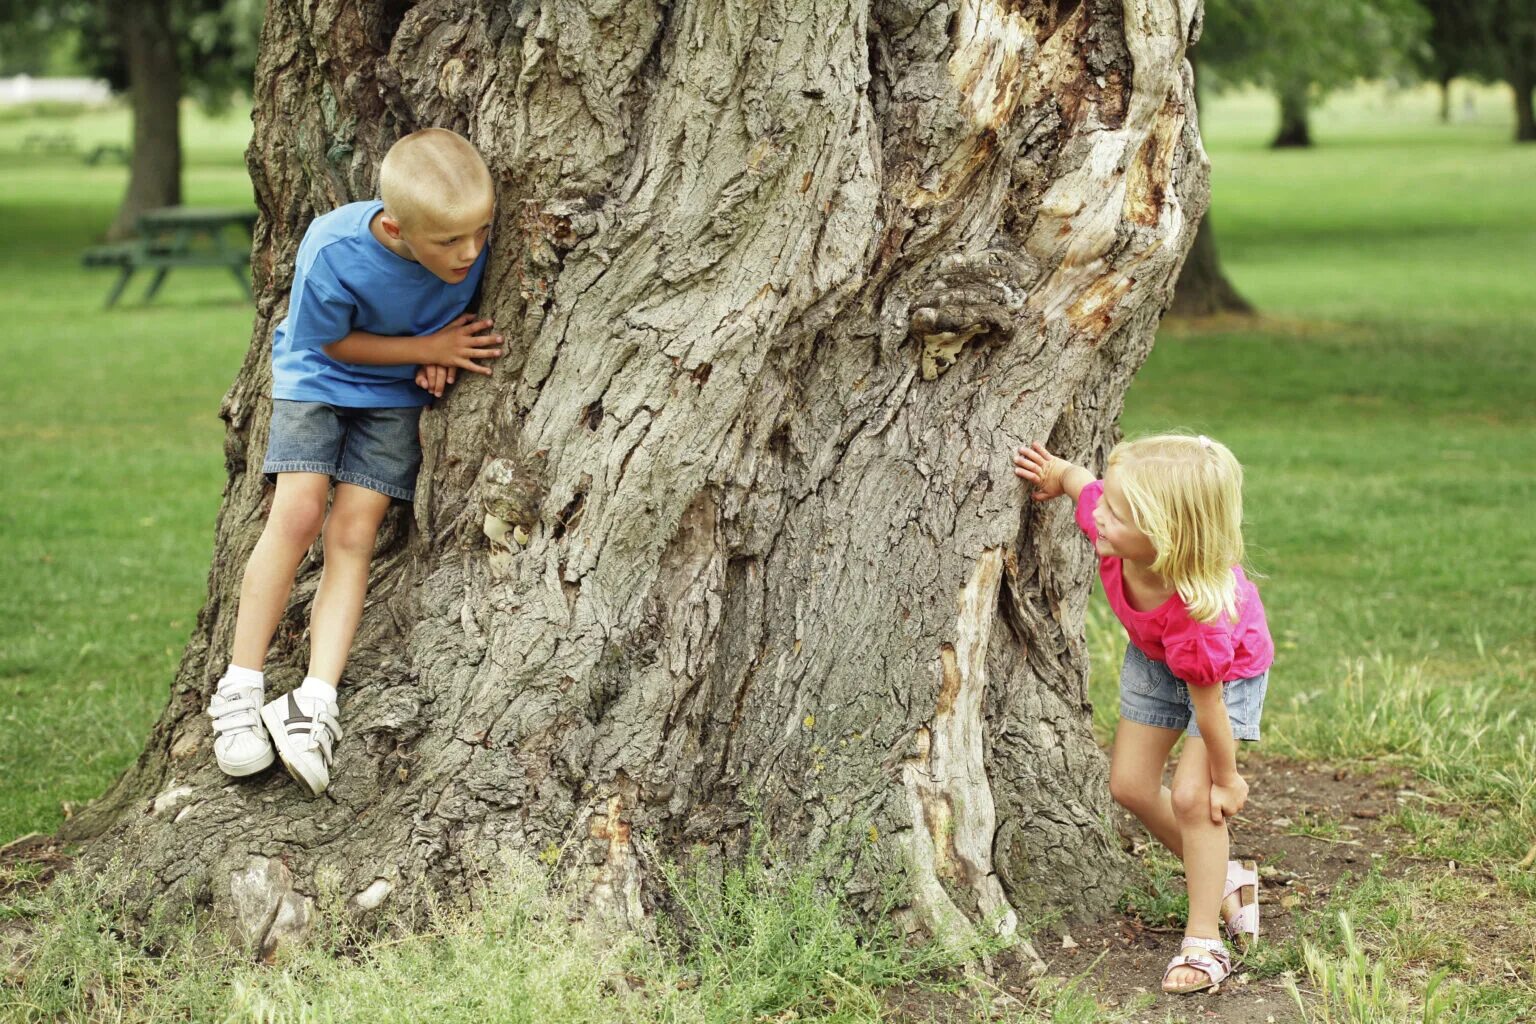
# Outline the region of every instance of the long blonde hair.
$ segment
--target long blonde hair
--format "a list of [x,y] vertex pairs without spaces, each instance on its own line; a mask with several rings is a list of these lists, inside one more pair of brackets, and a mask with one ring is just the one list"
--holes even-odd
[[1242,467],[1228,447],[1206,437],[1164,433],[1118,444],[1107,459],[1127,502],[1135,526],[1150,538],[1158,554],[1150,569],[1170,582],[1195,620],[1208,623],[1236,618],[1236,580],[1232,569],[1243,562],[1242,513]]

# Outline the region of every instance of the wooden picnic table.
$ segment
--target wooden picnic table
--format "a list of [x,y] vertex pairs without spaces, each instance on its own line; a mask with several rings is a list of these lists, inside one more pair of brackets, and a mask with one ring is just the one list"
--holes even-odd
[[[248,275],[250,238],[258,214],[253,209],[188,206],[177,206],[147,210],[138,220],[138,237],[118,244],[93,247],[81,256],[85,266],[116,266],[121,273],[109,293],[104,306],[114,306],[137,269],[148,269],[156,272],[143,298],[151,301],[172,269],[179,267],[224,267],[230,270],[249,299],[252,295]],[[229,235],[239,228],[240,241],[233,244]]]

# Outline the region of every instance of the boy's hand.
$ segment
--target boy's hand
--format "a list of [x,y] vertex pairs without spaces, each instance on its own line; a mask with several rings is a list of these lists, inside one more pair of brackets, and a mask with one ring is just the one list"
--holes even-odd
[[490,376],[492,370],[477,363],[472,360],[499,357],[502,353],[500,346],[503,340],[502,335],[482,335],[478,333],[493,325],[491,319],[478,319],[475,314],[465,312],[441,330],[423,339],[425,351],[421,362],[426,365],[434,365],[449,369],[462,369]]
[[1038,501],[1049,500],[1064,494],[1063,480],[1071,464],[1050,454],[1041,441],[1028,446],[1020,446],[1013,459],[1016,476],[1036,485],[1031,497]]
[[1226,785],[1212,783],[1210,797],[1210,811],[1212,822],[1217,825],[1241,811],[1246,802],[1249,790],[1248,783],[1239,775],[1235,774]]
[[455,382],[457,369],[452,367],[429,364],[418,367],[415,379],[417,385],[433,394],[437,398],[441,398],[446,386]]

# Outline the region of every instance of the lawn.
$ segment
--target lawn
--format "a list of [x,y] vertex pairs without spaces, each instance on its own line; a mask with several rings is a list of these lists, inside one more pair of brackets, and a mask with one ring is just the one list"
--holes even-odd
[[[1254,93],[1215,99],[1205,112],[1219,244],[1234,284],[1263,311],[1261,319],[1168,324],[1127,398],[1123,427],[1129,435],[1181,426],[1224,439],[1247,465],[1248,538],[1279,648],[1265,721],[1265,749],[1308,759],[1366,759],[1422,773],[1458,814],[1403,816],[1421,858],[1450,858],[1488,870],[1512,905],[1536,897],[1531,875],[1512,866],[1536,838],[1536,687],[1536,222],[1536,146],[1512,146],[1507,99],[1495,89],[1478,93],[1478,120],[1438,124],[1433,93],[1365,89],[1332,101],[1314,118],[1315,150],[1274,154],[1265,148],[1274,108]],[[252,315],[224,271],[177,271],[150,308],[131,295],[112,313],[99,309],[111,275],[81,271],[77,257],[109,220],[123,186],[123,168],[21,151],[38,120],[0,120],[0,210],[9,244],[0,249],[0,343],[10,372],[0,377],[0,574],[0,839],[55,828],[70,806],[96,796],[136,754],[159,708],[205,589],[215,514],[224,478],[217,406],[248,344]],[[240,152],[250,129],[242,113],[214,120],[188,112],[187,201],[225,205],[251,202]],[[1401,885],[1361,889],[1347,902],[1363,941],[1413,1000],[1425,979],[1392,944],[1400,902],[1451,899]],[[1098,725],[1110,727],[1121,635],[1098,602],[1090,636]],[[126,114],[109,110],[46,126],[74,131],[82,148],[126,136]],[[1529,962],[1524,975],[1489,990],[1490,1012],[1454,1020],[1512,1020],[1531,997]],[[1319,954],[1348,963],[1348,941],[1319,916]]]

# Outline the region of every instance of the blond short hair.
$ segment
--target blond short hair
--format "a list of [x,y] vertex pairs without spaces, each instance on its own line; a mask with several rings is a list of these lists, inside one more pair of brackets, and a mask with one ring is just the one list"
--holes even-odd
[[453,131],[430,127],[402,137],[390,148],[380,167],[380,191],[386,213],[404,228],[413,229],[439,222],[457,220],[494,200],[494,190],[491,175],[483,159],[473,145]]
[[1173,585],[1194,619],[1206,623],[1237,618],[1235,566],[1243,562],[1242,511],[1243,468],[1227,446],[1203,436],[1163,434],[1122,443],[1113,448],[1107,461],[1128,504],[1135,526],[1150,538],[1158,554],[1150,568]]

